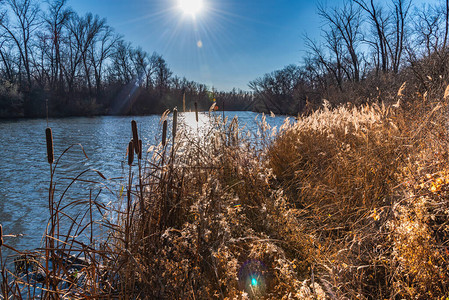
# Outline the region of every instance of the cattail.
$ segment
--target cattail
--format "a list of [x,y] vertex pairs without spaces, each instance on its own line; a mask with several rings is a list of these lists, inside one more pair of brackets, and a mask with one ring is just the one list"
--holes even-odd
[[46,130],[46,137],[47,153],[48,163],[51,164],[54,162],[53,147],[53,143],[52,132],[51,128],[47,127]]
[[198,113],[198,104],[195,100],[194,106],[195,104],[195,108],[196,122],[200,121],[199,120]]
[[162,145],[164,148],[166,144],[167,128],[167,120],[164,120],[163,125],[162,140]]
[[138,154],[138,158],[139,160],[142,159],[142,140],[139,140],[138,145],[139,149]]
[[178,112],[176,107],[173,111],[173,127],[172,131],[173,141],[174,141],[177,131],[177,124]]
[[135,120],[132,120],[131,123],[132,127],[132,131],[134,144],[134,149],[137,155],[138,153],[139,155],[139,149],[140,149],[138,145],[139,139],[138,137],[137,124]]
[[0,248],[3,244],[3,233],[2,226],[0,223]]
[[128,165],[131,166],[133,162],[134,158],[134,143],[132,139],[129,143],[128,148]]

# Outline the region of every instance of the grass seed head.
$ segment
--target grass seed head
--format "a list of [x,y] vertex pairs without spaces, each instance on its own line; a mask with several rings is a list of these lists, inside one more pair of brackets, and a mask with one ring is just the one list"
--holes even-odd
[[446,99],[448,98],[449,94],[449,85],[448,85],[445,90],[443,98]]
[[51,164],[52,164],[54,160],[53,147],[53,143],[52,132],[51,128],[47,127],[46,130],[46,137],[47,153],[48,163]]
[[406,87],[406,82],[407,84],[406,80],[400,87],[397,93],[397,95],[398,97],[403,96],[404,96],[404,92]]

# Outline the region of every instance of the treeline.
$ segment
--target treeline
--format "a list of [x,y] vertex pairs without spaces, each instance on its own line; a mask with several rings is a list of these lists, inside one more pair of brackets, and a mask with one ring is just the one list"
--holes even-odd
[[249,85],[253,91],[257,105],[255,109],[294,114],[310,112],[320,106],[325,98],[333,105],[349,102],[353,102],[357,104],[396,98],[391,96],[397,94],[399,87],[403,86],[401,93],[420,94],[432,87],[448,85],[449,77],[448,51],[449,21],[449,0],[435,5],[426,4],[416,5],[410,0],[392,0],[383,2],[371,0],[345,0],[342,5],[333,7],[318,5],[318,12],[323,22],[321,43],[305,35],[307,54],[301,64],[288,66],[253,80]]
[[28,117],[45,116],[47,108],[51,116],[114,114],[141,114],[160,113],[175,106],[182,107],[183,94],[185,94],[187,110],[193,108],[193,102],[197,101],[201,109],[208,109],[217,95],[226,100],[228,108],[236,110],[246,109],[251,98],[251,94],[240,91],[234,91],[227,93],[211,93],[205,85],[179,77],[173,74],[164,58],[158,53],[150,53],[126,41],[107,24],[106,19],[89,13],[83,16],[79,15],[69,7],[67,0],[52,0],[45,2],[34,0],[5,0],[0,3],[0,117]]

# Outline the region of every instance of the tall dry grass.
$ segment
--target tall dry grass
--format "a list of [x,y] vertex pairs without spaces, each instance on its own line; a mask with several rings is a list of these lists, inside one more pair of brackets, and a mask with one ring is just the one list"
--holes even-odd
[[401,298],[436,299],[448,295],[449,272],[446,266],[447,216],[444,212],[448,202],[446,195],[448,155],[448,131],[447,103],[442,90],[439,99],[404,99],[402,92],[398,93],[396,104],[387,107],[377,104],[358,107],[347,105],[331,110],[326,106],[307,117],[300,118],[296,124],[280,134],[269,150],[269,165],[273,170],[277,185],[285,191],[290,203],[303,213],[299,221],[305,225],[306,233],[315,236],[318,255],[314,258],[319,270],[319,280],[323,285],[331,287],[333,298],[384,299]]
[[[408,98],[405,87],[390,101],[393,105],[340,106],[332,110],[328,105],[293,124],[286,123],[271,141],[273,133],[262,117],[259,135],[266,141],[256,145],[241,133],[237,120],[223,120],[217,115],[206,129],[184,126],[181,114],[166,112],[161,119],[161,142],[143,153],[137,123],[132,121],[128,149],[128,177],[124,178],[113,209],[101,206],[94,196],[72,203],[86,207],[84,215],[70,218],[61,197],[55,198],[54,184],[50,182],[49,195],[50,215],[45,247],[36,253],[21,253],[16,263],[19,273],[10,271],[2,260],[2,297],[83,298],[221,299],[438,299],[449,294],[448,245],[449,186],[448,123],[446,97],[427,96]],[[91,215],[96,208],[114,217],[101,222],[110,232],[97,240],[94,235],[96,223]],[[60,222],[70,222],[69,232],[60,233]],[[59,160],[49,162],[53,173]],[[171,133],[168,127],[168,118],[174,118]],[[89,231],[88,240],[77,238]],[[72,180],[81,180],[84,172]],[[8,247],[6,238],[0,247]]]

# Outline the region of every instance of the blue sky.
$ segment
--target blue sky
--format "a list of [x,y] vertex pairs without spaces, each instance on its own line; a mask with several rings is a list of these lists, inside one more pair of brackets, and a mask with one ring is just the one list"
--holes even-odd
[[[154,50],[164,57],[174,74],[212,86],[220,90],[229,90],[233,87],[248,90],[247,84],[251,80],[292,63],[300,63],[305,49],[302,37],[304,33],[311,35],[319,35],[320,20],[316,14],[316,2],[295,0],[204,0],[204,9],[194,19],[189,15],[185,15],[179,8],[177,0],[69,0],[68,5],[81,15],[91,12],[107,19],[107,23],[111,26],[135,47],[140,47],[151,54]],[[202,48],[198,47],[198,41],[202,42]]]
[[[203,0],[205,8],[194,19],[189,15],[185,15],[178,6],[178,0],[69,0],[69,5],[81,15],[91,12],[107,19],[107,23],[111,26],[135,47],[139,46],[150,54],[154,51],[162,55],[175,75],[206,84],[209,88],[214,87],[219,90],[229,90],[233,88],[248,90],[249,81],[292,63],[301,63],[305,54],[304,33],[315,39],[320,39],[321,20],[317,14],[317,0]],[[331,1],[321,1],[331,6],[338,5],[343,0]],[[414,3],[434,3],[439,1],[433,0],[415,0]],[[200,40],[203,47],[197,47]]]

